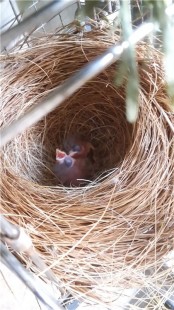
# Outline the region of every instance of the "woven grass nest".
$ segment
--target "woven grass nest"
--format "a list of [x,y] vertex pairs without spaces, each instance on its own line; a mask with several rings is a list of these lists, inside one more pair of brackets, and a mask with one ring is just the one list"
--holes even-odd
[[[160,53],[144,44],[137,46],[137,56],[141,85],[139,100],[139,115],[135,125],[130,125],[125,119],[125,95],[124,86],[116,88],[114,81],[117,71],[117,64],[114,64],[88,83],[41,121],[18,136],[4,147],[1,153],[2,163],[1,179],[2,183],[2,211],[11,221],[25,227],[45,262],[51,267],[64,287],[78,297],[86,296],[91,299],[109,303],[113,298],[113,287],[126,288],[147,285],[148,281],[162,281],[164,274],[157,276],[157,270],[162,264],[164,257],[173,247],[174,225],[174,134],[173,129],[174,115],[170,109],[166,93]],[[28,108],[36,104],[53,89],[86,63],[101,53],[118,40],[118,36],[112,37],[100,32],[89,33],[82,38],[70,36],[37,39],[32,48],[2,58],[3,68],[2,91],[2,126],[7,125],[24,113]],[[98,162],[93,178],[82,187],[67,188],[55,183],[51,168],[55,160],[55,147],[60,147],[67,135],[81,133],[93,144]],[[149,268],[151,269],[150,279],[143,272]]]

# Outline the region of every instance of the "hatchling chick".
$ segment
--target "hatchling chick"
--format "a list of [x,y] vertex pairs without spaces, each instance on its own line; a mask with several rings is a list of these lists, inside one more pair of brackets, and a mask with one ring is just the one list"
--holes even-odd
[[93,171],[93,164],[94,166],[93,157],[93,147],[90,142],[86,141],[79,137],[74,137],[72,138],[67,138],[64,143],[63,147],[65,151],[62,151],[56,148],[56,161],[54,171],[57,180],[62,184],[66,186],[79,186],[84,184],[84,180],[88,180],[92,177]]

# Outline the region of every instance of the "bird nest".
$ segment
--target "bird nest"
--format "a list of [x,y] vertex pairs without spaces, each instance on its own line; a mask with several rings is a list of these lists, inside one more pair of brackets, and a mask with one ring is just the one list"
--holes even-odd
[[[115,63],[82,87],[72,96],[43,119],[15,138],[4,147],[1,152],[2,164],[1,178],[2,184],[2,212],[13,222],[26,228],[46,264],[51,267],[62,284],[75,296],[85,296],[105,302],[110,302],[113,297],[113,287],[123,288],[141,286],[149,281],[143,272],[149,268],[156,269],[149,275],[152,282],[157,276],[156,271],[163,261],[163,257],[171,250],[173,245],[174,217],[174,138],[173,129],[174,115],[170,109],[166,92],[160,54],[145,44],[137,46],[137,62],[140,76],[139,113],[136,123],[132,125],[127,122],[125,114],[125,93],[124,86],[119,87],[113,84],[118,71]],[[59,85],[80,68],[118,40],[117,36],[113,37],[96,32],[88,34],[82,38],[76,37],[53,37],[42,38],[33,43],[33,47],[21,52],[2,57],[3,68],[2,91],[3,98],[1,112],[2,126],[6,126],[23,114],[32,106],[37,104],[55,87]],[[93,177],[82,187],[65,187],[55,182],[52,167],[55,161],[55,152],[57,147],[61,148],[66,137],[80,134],[94,145],[96,162]],[[164,278],[164,271],[161,278],[158,273],[158,280]]]

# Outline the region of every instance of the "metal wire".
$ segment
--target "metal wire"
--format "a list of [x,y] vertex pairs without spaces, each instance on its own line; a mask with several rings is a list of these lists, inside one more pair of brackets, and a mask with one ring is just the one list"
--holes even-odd
[[69,78],[60,86],[51,91],[44,101],[30,109],[29,111],[17,120],[13,122],[7,127],[6,127],[0,131],[1,141],[1,147],[12,139],[19,133],[20,133],[41,119],[61,104],[64,100],[68,98],[87,82],[94,77],[100,73],[106,68],[120,58],[124,50],[129,47],[129,44],[136,43],[150,33],[154,28],[154,23],[148,23],[144,24],[134,31],[132,35],[130,36],[129,41],[125,41],[120,44],[115,45],[107,50],[104,54],[95,58],[95,60],[91,62],[84,66],[81,70],[74,74]]
[[18,238],[20,233],[18,228],[7,221],[4,217],[5,216],[0,215],[0,233],[2,237],[6,237],[10,239],[14,240]]
[[40,270],[44,272],[48,279],[54,283],[59,289],[59,290],[63,296],[64,292],[60,289],[59,284],[54,273],[50,270],[46,270],[49,268],[48,267],[44,262],[34,247],[32,241],[30,237],[25,231],[23,228],[14,225],[10,223],[1,215],[0,218],[0,234],[2,241],[7,243],[15,252],[24,252]]
[[[44,24],[50,19],[50,15],[51,10],[49,9],[55,9],[59,11],[63,10],[69,4],[71,4],[72,0],[65,0],[67,1],[61,0],[52,0],[54,1],[50,1],[50,3],[46,5],[42,8],[33,14],[22,21],[22,22],[10,29],[1,34],[1,51],[9,45],[12,40],[13,40],[20,35],[25,34],[23,33],[28,32],[30,33],[37,29],[37,28],[43,24]],[[51,13],[52,16],[54,14],[52,13]]]
[[19,277],[22,281],[35,295],[44,305],[48,307],[47,309],[59,310],[63,310],[65,308],[58,304],[58,302],[51,293],[46,290],[43,285],[39,279],[33,277],[32,274],[27,271],[21,264],[10,252],[1,241],[0,245],[2,262],[13,272]]
[[[21,227],[18,227],[8,222],[2,214],[0,217],[0,235],[3,242],[1,245],[1,254],[2,262],[20,278],[25,284],[35,295],[41,301],[51,309],[59,310],[64,308],[58,304],[54,297],[48,294],[45,299],[45,290],[40,286],[41,280],[38,284],[36,279],[30,275],[27,271],[15,257],[6,248],[3,243],[5,243],[16,252],[24,252],[40,270],[44,272],[47,277],[55,286],[61,294],[61,301],[63,298],[63,303],[66,303],[66,308],[72,310],[78,308],[78,301],[76,300],[71,301],[71,296],[66,294],[61,288],[57,280],[55,274],[50,270],[46,270],[48,269],[46,265],[35,249],[32,243],[31,239]],[[68,300],[70,297],[70,301]]]
[[[20,17],[19,19],[20,15],[18,15],[13,4],[11,0],[9,0],[9,2],[11,6],[13,12],[15,16],[15,18],[18,24],[20,24]],[[26,38],[25,34],[23,34],[24,40],[26,40]],[[28,41],[27,44],[29,47]]]

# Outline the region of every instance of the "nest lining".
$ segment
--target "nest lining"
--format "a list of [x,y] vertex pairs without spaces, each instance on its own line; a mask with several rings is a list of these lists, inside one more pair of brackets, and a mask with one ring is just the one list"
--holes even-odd
[[[58,277],[73,294],[82,295],[109,302],[114,297],[105,298],[102,292],[110,287],[130,287],[144,284],[148,280],[140,276],[145,269],[161,265],[164,255],[171,250],[173,245],[174,219],[174,137],[170,123],[174,123],[174,116],[169,107],[159,53],[146,45],[137,46],[137,59],[139,67],[141,86],[139,102],[140,110],[136,124],[132,126],[127,123],[125,115],[125,100],[124,87],[116,88],[113,82],[116,70],[115,64],[110,67],[79,90],[73,96],[42,120],[27,130],[5,146],[1,153],[3,166],[1,174],[2,186],[2,203],[3,213],[9,216],[11,220],[27,228],[33,239],[35,245],[48,265],[52,266]],[[113,40],[96,32],[81,41],[65,38],[61,41],[55,37],[38,39],[37,45],[26,51],[2,58],[4,64],[2,85],[3,99],[1,113],[3,126],[9,124],[33,105],[38,103],[50,90],[60,84],[74,72],[113,43]],[[97,163],[92,181],[82,188],[65,188],[55,183],[52,167],[55,157],[56,146],[62,146],[64,138],[77,133],[82,134],[94,144]],[[151,277],[152,282],[156,276],[155,272]]]

